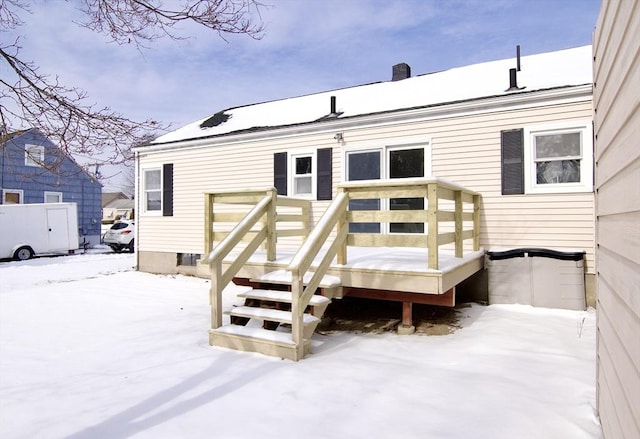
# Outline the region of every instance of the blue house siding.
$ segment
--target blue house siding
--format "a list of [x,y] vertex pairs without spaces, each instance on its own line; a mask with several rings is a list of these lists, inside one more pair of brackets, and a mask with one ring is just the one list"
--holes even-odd
[[[0,157],[0,187],[3,191],[10,190],[23,190],[23,197],[22,202],[26,204],[45,202],[45,192],[55,192],[62,193],[62,202],[76,202],[78,210],[79,239],[81,243],[86,242],[92,245],[100,243],[101,203],[102,185],[88,174],[50,141],[36,130],[29,130],[13,136],[2,144],[2,153]],[[34,145],[44,147],[44,166],[29,166],[25,164],[25,145]],[[4,197],[0,197],[1,204]]]

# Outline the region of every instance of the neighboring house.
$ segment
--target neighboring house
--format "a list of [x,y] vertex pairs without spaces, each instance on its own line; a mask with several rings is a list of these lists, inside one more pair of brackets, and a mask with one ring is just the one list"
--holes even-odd
[[114,193],[102,193],[102,223],[111,223],[117,219],[123,218],[126,219],[131,219],[133,216],[134,204],[134,200],[130,198],[125,194],[121,192]]
[[101,197],[102,207],[106,206],[113,201],[121,199],[131,199],[125,193],[121,192],[102,192]]
[[100,243],[101,193],[101,184],[54,144],[37,130],[31,129],[10,134],[2,142],[2,153],[0,157],[0,178],[1,204],[72,202],[77,204],[78,214],[79,240],[82,245],[94,245]]
[[[317,222],[341,184],[356,181],[393,181],[407,177],[442,177],[482,194],[479,243],[483,248],[542,247],[563,250],[584,250],[588,294],[594,290],[595,266],[592,118],[592,81],[591,46],[472,65],[413,77],[407,64],[394,65],[392,80],[287,99],[227,109],[165,135],[135,150],[141,184],[138,188],[138,268],[143,271],[176,272],[181,260],[192,261],[205,252],[203,192],[276,186],[279,194],[312,200],[312,222]],[[373,227],[382,234],[424,232],[424,227],[412,228],[415,223],[403,223],[395,228],[361,225],[355,227]]]
[[605,439],[628,439],[640,437],[640,109],[640,2],[604,0],[596,27],[594,39],[594,100],[596,144],[597,258],[598,273],[597,290],[598,297],[597,390],[598,409]]

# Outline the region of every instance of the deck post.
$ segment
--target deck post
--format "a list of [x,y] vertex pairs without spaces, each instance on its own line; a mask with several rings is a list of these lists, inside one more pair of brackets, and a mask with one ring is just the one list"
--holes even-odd
[[291,287],[292,295],[291,311],[292,325],[291,329],[292,333],[292,339],[296,348],[296,361],[303,358],[304,353],[303,322],[303,317],[304,309],[300,310],[300,297],[302,296],[304,288],[302,274],[299,269],[292,272],[292,283]]
[[277,238],[276,233],[276,215],[277,193],[275,188],[272,188],[267,191],[267,196],[271,196],[271,201],[267,208],[267,234],[266,239],[267,261],[275,261],[276,257],[276,242]]
[[463,222],[462,218],[463,214],[463,208],[462,191],[457,189],[454,193],[455,213],[454,212],[455,230],[455,258],[463,258]]
[[[337,252],[337,263],[340,265],[345,265],[347,262],[347,239],[345,239],[343,243],[339,248]],[[348,200],[347,202],[347,206],[340,219],[338,219],[336,227],[338,236],[339,236],[342,229],[346,228],[348,229],[349,225],[346,219],[346,212],[348,209]],[[348,199],[348,191],[344,188],[339,188],[339,192],[346,193]]]
[[406,326],[411,326],[413,325],[412,316],[412,302],[403,301],[403,305],[402,320],[402,324]]
[[402,323],[398,326],[397,331],[398,335],[409,335],[415,333],[415,327],[412,320],[412,302],[403,301]]
[[479,251],[480,247],[480,199],[481,201],[480,195],[474,195],[473,198],[474,209],[473,212],[473,251]]
[[222,285],[222,259],[216,259],[210,263],[211,277],[210,302],[211,310],[211,329],[216,329],[222,326],[222,300],[221,295],[223,286]]
[[311,220],[310,216],[312,211],[310,207],[312,205],[308,204],[302,207],[301,208],[301,213],[303,217],[302,224],[303,230],[304,228],[304,233],[302,237],[302,242],[304,243],[308,237],[310,232],[310,228]]
[[437,183],[428,183],[427,187],[428,209],[427,213],[428,227],[427,246],[428,250],[428,268],[437,270],[439,265],[438,250],[438,220],[437,216],[438,206],[438,187]]
[[205,230],[204,254],[207,255],[211,252],[212,248],[212,232],[213,210],[213,194],[204,193],[204,202],[205,210],[204,214]]

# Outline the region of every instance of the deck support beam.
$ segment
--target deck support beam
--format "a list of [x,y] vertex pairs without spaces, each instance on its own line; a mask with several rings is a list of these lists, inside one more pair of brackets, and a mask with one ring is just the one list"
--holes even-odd
[[367,299],[385,300],[392,301],[409,302],[413,304],[421,304],[442,306],[455,307],[455,287],[442,294],[425,294],[421,293],[397,291],[377,289],[373,289],[345,286],[343,286],[343,297],[357,297]]

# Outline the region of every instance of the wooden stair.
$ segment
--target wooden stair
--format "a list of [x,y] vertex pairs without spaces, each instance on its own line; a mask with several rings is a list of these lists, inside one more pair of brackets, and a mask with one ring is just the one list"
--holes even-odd
[[311,338],[327,307],[331,301],[331,297],[341,297],[342,289],[339,278],[325,275],[318,290],[322,295],[317,294],[312,296],[302,318],[303,330],[303,349],[298,349],[292,338],[291,329],[292,318],[291,307],[292,299],[290,274],[282,269],[253,279],[233,279],[238,284],[253,287],[237,296],[245,300],[245,304],[228,310],[224,314],[229,315],[231,323],[209,331],[209,341],[210,345],[270,355],[297,361],[310,352]]

